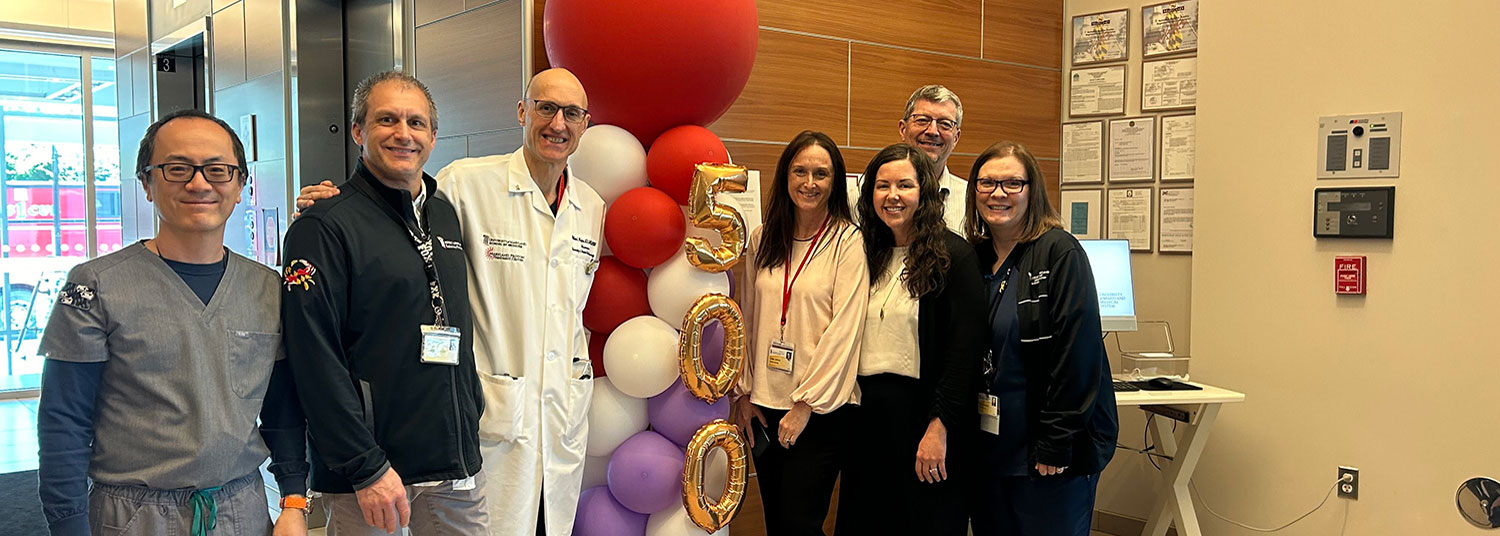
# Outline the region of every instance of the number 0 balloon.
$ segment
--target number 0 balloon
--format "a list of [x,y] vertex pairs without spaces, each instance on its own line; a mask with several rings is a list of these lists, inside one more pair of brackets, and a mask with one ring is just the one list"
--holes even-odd
[[[685,509],[693,522],[708,532],[715,532],[727,525],[736,515],[744,497],[747,482],[748,464],[745,443],[737,428],[723,420],[716,420],[699,429],[687,447],[686,458],[683,470],[683,497]],[[728,456],[729,471],[725,489],[719,497],[712,499],[704,495],[704,460],[713,448],[723,448]]]
[[[714,293],[702,296],[690,308],[683,321],[683,330],[680,336],[677,356],[682,379],[686,388],[699,399],[712,404],[728,393],[740,376],[744,363],[744,328],[741,311],[736,303],[723,294]],[[703,363],[701,343],[704,325],[716,318],[723,328],[723,361],[717,373],[710,375]]]

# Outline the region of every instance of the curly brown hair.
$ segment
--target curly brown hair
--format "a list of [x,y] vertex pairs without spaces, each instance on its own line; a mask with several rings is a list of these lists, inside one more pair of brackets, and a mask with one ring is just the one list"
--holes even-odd
[[872,285],[880,279],[886,271],[895,246],[895,238],[890,228],[880,219],[874,206],[873,195],[877,173],[882,166],[895,161],[909,161],[916,170],[919,188],[918,204],[911,225],[912,240],[905,261],[904,271],[908,293],[915,298],[942,291],[946,283],[946,274],[952,262],[943,237],[947,230],[944,218],[944,206],[935,163],[922,151],[907,144],[894,144],[884,148],[870,161],[864,172],[858,209]]

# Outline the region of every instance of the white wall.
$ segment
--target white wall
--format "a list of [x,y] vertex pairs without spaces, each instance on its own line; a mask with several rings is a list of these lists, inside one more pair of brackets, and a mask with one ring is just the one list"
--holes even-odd
[[[1347,514],[1347,535],[1479,534],[1459,517],[1452,498],[1461,481],[1477,474],[1500,476],[1500,364],[1496,361],[1497,280],[1500,184],[1492,156],[1499,144],[1500,45],[1490,27],[1500,16],[1500,1],[1472,0],[1421,3],[1361,0],[1202,1],[1195,252],[1193,267],[1194,378],[1246,392],[1248,402],[1224,408],[1195,480],[1205,500],[1223,514],[1260,526],[1283,523],[1317,504],[1332,483],[1337,464],[1359,466],[1363,488],[1357,503],[1333,499],[1323,510],[1282,534],[1339,534]],[[1392,180],[1316,181],[1316,119],[1322,114],[1404,111],[1401,178]],[[1394,240],[1316,240],[1310,235],[1313,188],[1332,185],[1397,185]],[[1333,257],[1339,253],[1369,256],[1369,295],[1336,298],[1331,287]],[[1203,514],[1207,534],[1249,534]]]

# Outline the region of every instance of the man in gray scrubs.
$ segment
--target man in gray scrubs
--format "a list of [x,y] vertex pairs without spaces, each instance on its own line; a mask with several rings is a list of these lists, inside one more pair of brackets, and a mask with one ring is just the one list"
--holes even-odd
[[229,251],[222,245],[226,221],[239,200],[246,173],[243,146],[227,124],[203,112],[191,110],[170,114],[149,127],[141,143],[136,174],[158,217],[159,235],[74,267],[61,290],[39,348],[46,357],[38,413],[40,498],[52,535],[267,534],[272,528],[259,466],[271,455],[271,469],[284,495],[274,534],[306,534],[305,422],[282,350],[279,308],[281,279],[275,271]]

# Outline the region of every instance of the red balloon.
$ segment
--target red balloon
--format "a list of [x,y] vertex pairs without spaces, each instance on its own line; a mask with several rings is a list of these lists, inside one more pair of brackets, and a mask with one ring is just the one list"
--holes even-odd
[[608,333],[589,332],[589,357],[594,369],[594,376],[597,378],[605,377],[606,373],[603,356],[604,348]]
[[667,193],[680,205],[689,205],[689,192],[696,163],[729,163],[728,152],[721,140],[707,128],[695,125],[683,125],[670,129],[658,136],[652,144],[647,157],[647,173],[651,185]]
[[585,328],[603,337],[610,333],[620,324],[633,317],[652,314],[647,293],[647,279],[643,270],[626,265],[614,256],[604,256],[594,276],[592,285],[582,317]]
[[664,130],[683,124],[709,125],[731,106],[745,86],[754,61],[758,37],[758,19],[754,0],[642,0],[620,1],[582,0],[547,0],[543,16],[544,41],[550,65],[569,69],[580,79],[589,96],[589,108],[595,123],[614,124],[631,132],[647,146]]
[[686,231],[686,223],[680,208],[670,196],[657,189],[649,187],[639,187],[628,191],[615,200],[606,213],[603,231],[606,241],[614,255],[623,263],[638,268],[648,268],[661,264],[675,254],[682,254],[682,246]]

